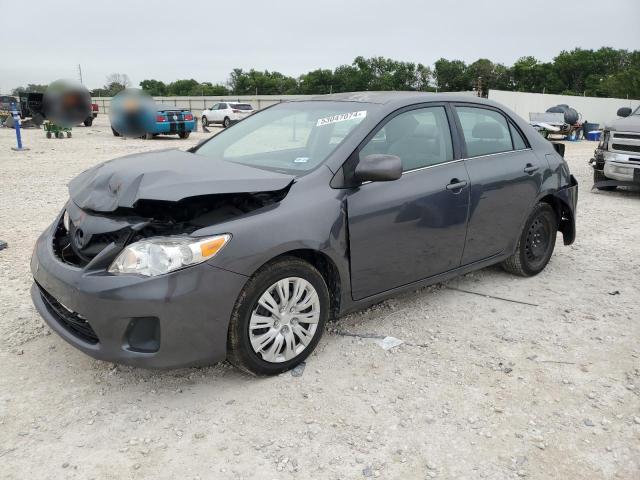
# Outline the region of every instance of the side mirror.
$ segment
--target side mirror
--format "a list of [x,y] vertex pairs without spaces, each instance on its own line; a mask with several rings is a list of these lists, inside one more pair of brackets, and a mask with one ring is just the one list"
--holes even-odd
[[622,117],[627,117],[631,115],[632,111],[632,109],[628,107],[624,107],[617,110],[617,116]]
[[391,181],[399,179],[402,175],[402,162],[400,158],[394,155],[374,154],[361,157],[355,169],[354,176],[356,180],[360,182],[377,181]]

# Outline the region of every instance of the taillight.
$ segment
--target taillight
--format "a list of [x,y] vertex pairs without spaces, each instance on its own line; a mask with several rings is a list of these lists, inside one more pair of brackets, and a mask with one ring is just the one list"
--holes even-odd
[[191,114],[186,114],[184,117],[185,121],[192,121],[193,119],[193,115]]
[[169,120],[163,115],[157,115],[156,117],[156,121],[159,122],[166,122]]

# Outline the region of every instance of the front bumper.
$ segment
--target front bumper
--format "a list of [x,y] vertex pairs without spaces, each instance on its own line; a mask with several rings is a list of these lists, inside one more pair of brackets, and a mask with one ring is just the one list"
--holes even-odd
[[594,169],[600,171],[608,179],[595,183],[593,187],[616,186],[636,186],[640,185],[640,160],[625,154],[621,154],[613,152],[607,152],[597,151],[595,157],[590,160],[590,163]]
[[[147,368],[160,368],[207,365],[223,360],[226,356],[227,330],[232,309],[247,277],[211,266],[205,263],[157,277],[145,277],[133,275],[111,275],[103,271],[86,271],[64,263],[55,256],[52,247],[52,229],[50,228],[38,239],[31,262],[31,269],[34,279],[31,294],[34,305],[47,324],[66,341],[85,353],[97,359]],[[59,306],[56,310],[74,314],[77,321],[86,321],[98,340],[93,342],[75,329],[51,306],[51,301]],[[139,338],[148,334],[154,339]],[[155,326],[138,328],[142,324]]]

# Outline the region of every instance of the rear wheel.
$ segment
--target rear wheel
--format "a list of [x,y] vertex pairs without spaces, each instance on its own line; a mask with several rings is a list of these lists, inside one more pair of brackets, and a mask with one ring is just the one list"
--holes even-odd
[[86,127],[88,127],[92,126],[93,121],[93,117],[88,117],[88,118],[83,121],[85,122],[83,122]]
[[[594,184],[601,181],[605,181],[609,180],[604,174],[602,171],[594,169]],[[605,186],[595,187],[599,190],[602,191],[613,191],[617,188],[614,184],[614,186]]]
[[552,255],[555,245],[558,224],[554,210],[548,203],[538,203],[534,208],[527,221],[518,242],[516,252],[502,263],[503,268],[510,273],[526,277],[538,274],[546,267]]
[[261,268],[246,284],[239,296],[232,314],[228,334],[228,359],[235,366],[253,375],[268,375],[279,374],[296,366],[309,356],[321,338],[329,311],[329,293],[325,282],[319,271],[306,262],[294,257],[285,257]]
[[206,116],[203,116],[201,120],[202,126],[207,127],[209,124],[209,122]]
[[223,121],[223,126],[226,128],[230,127],[231,123],[229,117],[225,117]]
[[120,136],[120,132],[119,134],[112,126],[111,128],[112,132],[114,136],[118,137]]
[[190,132],[180,132],[179,134],[179,138],[184,139],[186,139],[190,136]]

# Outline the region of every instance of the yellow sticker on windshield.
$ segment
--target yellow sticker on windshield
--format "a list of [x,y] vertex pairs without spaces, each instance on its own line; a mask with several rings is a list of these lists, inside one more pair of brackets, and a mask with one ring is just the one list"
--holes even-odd
[[355,112],[344,113],[318,119],[316,125],[317,127],[340,122],[357,119],[362,119],[366,117],[367,111],[359,111]]

